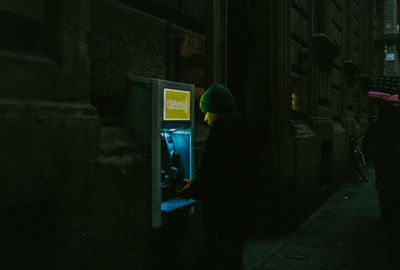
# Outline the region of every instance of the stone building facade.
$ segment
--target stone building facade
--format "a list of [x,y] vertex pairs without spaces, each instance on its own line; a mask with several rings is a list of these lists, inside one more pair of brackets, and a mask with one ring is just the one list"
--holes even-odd
[[[263,169],[259,196],[258,223],[253,225],[257,236],[264,236],[292,229],[308,216],[345,178],[349,136],[361,134],[367,125],[368,112],[365,87],[374,77],[383,74],[384,50],[377,50],[373,40],[384,40],[384,6],[381,0],[358,1],[276,0],[272,1],[218,0],[162,1],[102,0],[92,1],[38,0],[33,7],[28,0],[13,4],[0,3],[0,17],[7,26],[0,29],[8,39],[0,45],[0,66],[2,79],[0,83],[0,118],[2,122],[0,136],[2,193],[0,197],[3,220],[0,231],[2,239],[6,239],[0,253],[7,269],[19,269],[34,265],[41,269],[147,269],[180,265],[184,269],[190,269],[201,243],[202,228],[200,212],[177,218],[183,225],[176,230],[168,228],[153,231],[150,224],[151,205],[149,160],[132,139],[125,126],[124,109],[127,97],[127,79],[130,74],[195,84],[197,101],[206,87],[214,82],[227,84],[237,100],[239,111],[257,118],[266,137],[261,147]],[[195,137],[197,153],[208,132],[198,112]]]
[[99,119],[96,110],[89,102],[89,60],[87,48],[87,32],[89,28],[89,1],[40,1],[1,2],[0,9],[2,39],[1,46],[0,127],[1,197],[0,201],[2,220],[0,227],[2,269],[24,269],[28,268],[49,269],[62,269],[66,262],[76,262],[80,260],[85,240],[85,220],[88,203],[84,194],[87,185],[89,161],[98,155]]
[[292,122],[294,143],[294,159],[295,181],[299,211],[298,219],[303,220],[326,194],[346,177],[346,167],[349,150],[348,145],[349,136],[362,134],[368,126],[368,103],[366,94],[367,86],[375,77],[383,74],[383,54],[375,48],[374,40],[383,36],[382,22],[383,18],[383,1],[364,1],[361,5],[359,1],[299,1],[291,1],[291,56]]
[[384,29],[385,39],[387,40],[385,48],[385,64],[386,62],[385,69],[385,74],[394,73],[399,73],[399,46],[397,41],[400,29],[399,28],[399,1],[393,0],[385,1],[385,14]]
[[265,157],[266,170],[264,178],[266,185],[262,190],[264,198],[271,198],[261,209],[260,225],[275,228],[269,220],[275,220],[277,224],[288,224],[288,229],[302,221],[345,179],[349,149],[348,145],[349,137],[361,135],[368,126],[368,100],[366,94],[367,87],[375,77],[383,74],[384,53],[377,45],[377,40],[383,40],[384,1],[364,1],[361,6],[360,1],[324,1],[299,0],[262,3],[245,3],[245,1],[231,1],[228,5],[228,74],[227,83],[237,97],[244,97],[243,111],[259,118],[269,135],[266,153],[274,153]]

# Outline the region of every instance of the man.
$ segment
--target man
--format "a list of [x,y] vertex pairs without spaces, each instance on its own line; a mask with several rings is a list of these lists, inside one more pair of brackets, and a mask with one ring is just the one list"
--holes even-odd
[[399,249],[398,244],[400,241],[400,216],[398,210],[400,207],[400,198],[399,194],[400,186],[399,178],[397,174],[397,169],[400,164],[400,107],[388,102],[381,102],[379,112],[379,116],[373,138],[376,142],[375,161],[374,163],[376,172],[376,183],[381,211],[381,216],[383,223],[383,227],[388,236],[389,257],[391,265],[394,269],[400,269],[400,264],[398,259]]
[[254,210],[256,194],[257,172],[258,168],[256,151],[258,140],[258,133],[254,128],[254,123],[248,118],[235,113],[236,106],[232,94],[224,85],[214,84],[203,94],[200,100],[200,108],[205,114],[204,120],[210,127],[210,131],[203,148],[200,160],[198,178],[193,184],[186,185],[180,192],[187,189],[191,190],[191,195],[200,199],[202,206],[202,215],[207,237],[204,256],[201,261],[204,269],[241,269],[242,263],[243,240],[251,224]]

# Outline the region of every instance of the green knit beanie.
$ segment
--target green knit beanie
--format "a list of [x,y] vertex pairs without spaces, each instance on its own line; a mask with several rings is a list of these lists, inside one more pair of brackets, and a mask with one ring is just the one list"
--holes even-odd
[[204,112],[214,113],[217,114],[233,112],[236,110],[236,107],[233,95],[231,93],[226,87],[220,84],[214,84],[205,91],[201,97],[200,102],[200,109]]

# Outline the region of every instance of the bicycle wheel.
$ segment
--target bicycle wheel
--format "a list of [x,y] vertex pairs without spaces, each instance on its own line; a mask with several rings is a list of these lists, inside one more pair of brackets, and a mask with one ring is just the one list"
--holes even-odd
[[366,163],[363,153],[359,153],[358,156],[358,169],[361,176],[364,181],[368,181],[369,179],[369,169]]

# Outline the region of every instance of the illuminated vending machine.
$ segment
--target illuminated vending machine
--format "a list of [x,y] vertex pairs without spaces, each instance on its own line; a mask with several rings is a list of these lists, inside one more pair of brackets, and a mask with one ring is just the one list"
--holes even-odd
[[161,227],[169,215],[177,211],[184,211],[190,209],[196,200],[176,197],[173,190],[176,183],[182,183],[184,178],[192,180],[194,165],[193,137],[194,131],[194,85],[158,79],[134,76],[128,76],[128,102],[126,111],[127,115],[128,127],[136,142],[142,146],[145,154],[149,156],[151,161],[151,188],[152,228]]

